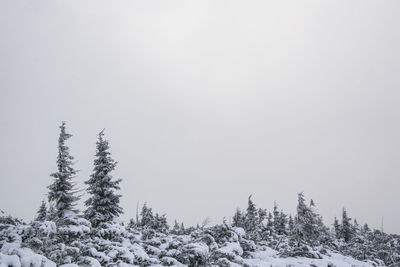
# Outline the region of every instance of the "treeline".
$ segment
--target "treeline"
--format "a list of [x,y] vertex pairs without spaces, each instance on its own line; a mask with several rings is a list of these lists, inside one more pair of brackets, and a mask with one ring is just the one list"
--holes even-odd
[[[317,213],[314,201],[306,202],[303,192],[298,194],[297,212],[294,216],[284,213],[275,202],[272,210],[258,208],[250,196],[245,210],[237,209],[232,218],[232,222],[223,221],[221,225],[207,227],[207,222],[200,225],[185,228],[183,224],[176,221],[172,227],[168,225],[166,215],[153,212],[145,203],[140,212],[125,225],[119,218],[123,211],[118,192],[121,179],[115,179],[111,174],[117,165],[109,151],[109,142],[105,139],[104,130],[98,134],[93,172],[86,182],[88,199],[84,202],[85,210],[81,213],[76,207],[81,195],[74,182],[77,172],[73,167],[73,160],[66,142],[71,136],[66,130],[64,121],[60,127],[58,143],[57,170],[51,174],[53,182],[48,188],[48,201],[43,201],[34,220],[30,224],[9,216],[0,216],[0,253],[22,255],[21,248],[27,248],[49,260],[57,264],[74,263],[84,266],[122,266],[121,264],[136,264],[147,266],[152,264],[202,266],[216,264],[220,266],[229,266],[234,263],[244,265],[243,260],[257,250],[274,249],[283,257],[301,256],[320,259],[326,253],[337,252],[377,265],[393,265],[400,264],[400,237],[369,228],[367,224],[360,225],[349,217],[347,210],[343,209],[341,220],[335,219],[331,226],[325,225],[321,216]],[[235,251],[228,253],[220,248],[228,243],[237,244]]]

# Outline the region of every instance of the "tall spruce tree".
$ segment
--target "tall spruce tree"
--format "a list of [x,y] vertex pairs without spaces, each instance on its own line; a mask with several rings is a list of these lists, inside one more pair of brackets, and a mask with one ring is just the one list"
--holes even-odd
[[84,182],[89,186],[87,190],[90,195],[89,199],[84,204],[88,207],[84,213],[86,218],[91,222],[93,227],[98,227],[101,223],[110,222],[124,212],[119,205],[121,195],[116,194],[115,191],[120,189],[119,185],[121,179],[114,180],[110,172],[114,170],[117,164],[111,157],[111,153],[109,151],[109,142],[104,139],[104,129],[98,135],[98,140],[96,144],[97,148],[96,154],[95,156],[93,173],[88,181]]
[[75,184],[71,180],[76,176],[76,172],[72,166],[74,157],[69,154],[69,147],[65,145],[66,140],[68,140],[72,135],[66,132],[65,122],[61,122],[60,131],[58,142],[57,172],[50,174],[54,179],[53,183],[48,187],[49,191],[48,198],[50,203],[53,203],[54,209],[54,216],[56,220],[64,219],[69,216],[78,214],[78,210],[74,208],[80,197],[76,195],[76,191],[74,188]]

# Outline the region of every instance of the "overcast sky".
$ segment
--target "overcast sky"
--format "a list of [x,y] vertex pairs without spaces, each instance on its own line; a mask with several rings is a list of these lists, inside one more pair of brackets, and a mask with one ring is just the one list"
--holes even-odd
[[146,202],[156,211],[189,224],[197,224],[209,215],[213,223],[221,223],[223,217],[231,217],[237,207],[246,208],[248,195],[252,194],[258,206],[271,209],[275,200],[284,211],[294,214],[297,203],[297,192],[304,191],[307,199],[313,198],[326,223],[331,225],[334,216],[341,216],[342,206],[346,207],[351,217],[379,228],[383,216],[385,231],[400,233],[400,125],[400,1],[167,1],[2,1],[0,6],[0,209],[13,216],[32,219],[53,179],[48,175],[56,170],[57,142],[60,122],[66,120],[68,131],[74,135],[68,143],[79,170],[78,187],[82,189],[91,172],[97,132],[105,128],[114,158],[120,162],[113,176],[123,179],[121,193],[125,219],[134,216],[137,202]]

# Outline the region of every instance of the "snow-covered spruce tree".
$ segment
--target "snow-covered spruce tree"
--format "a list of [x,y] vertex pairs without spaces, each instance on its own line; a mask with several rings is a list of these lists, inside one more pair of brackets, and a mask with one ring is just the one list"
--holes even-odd
[[258,210],[258,214],[259,224],[262,224],[263,222],[267,217],[268,213],[266,209],[260,208]]
[[179,234],[180,226],[176,220],[174,220],[174,225],[172,229],[171,233],[175,234]]
[[[37,248],[42,251],[45,256],[59,264],[70,263],[76,261],[80,256],[80,251],[79,247],[81,238],[86,234],[90,232],[89,223],[85,220],[79,217],[79,212],[75,207],[80,198],[77,194],[75,187],[75,183],[71,180],[76,176],[77,171],[73,167],[73,158],[69,152],[69,148],[65,143],[72,135],[66,132],[65,122],[61,123],[58,144],[57,171],[51,175],[54,179],[53,183],[49,187],[49,192],[48,197],[50,206],[46,220],[43,224],[43,227],[37,223],[31,227],[34,228],[36,239],[45,241]],[[44,227],[52,230],[50,231],[43,231]],[[47,221],[51,220],[56,223],[51,222]]]
[[274,201],[273,214],[273,228],[274,232],[277,232],[279,227],[279,215],[278,206],[276,202],[277,201]]
[[45,201],[43,200],[40,207],[39,208],[38,212],[37,210],[37,215],[35,219],[37,221],[45,221],[48,215],[48,213]]
[[351,239],[353,234],[353,229],[351,222],[351,218],[348,217],[347,212],[345,208],[343,208],[342,213],[342,225],[341,229],[343,237],[345,241],[346,242],[350,242]]
[[132,218],[131,218],[128,223],[126,228],[129,229],[134,229],[137,225],[134,219]]
[[288,221],[287,214],[286,214],[282,211],[281,211],[278,217],[279,219],[277,226],[277,227],[276,231],[278,235],[283,235],[287,233],[287,225]]
[[239,227],[244,228],[245,220],[245,216],[244,216],[239,208],[237,208],[233,217],[232,218],[232,226],[237,227]]
[[292,215],[290,215],[288,221],[288,234],[291,235],[293,233],[294,229],[295,225],[294,227],[294,221]]
[[166,214],[160,215],[157,213],[156,213],[154,218],[153,229],[157,231],[162,233],[167,234],[169,230],[169,226],[167,222]]
[[245,229],[250,239],[256,239],[258,238],[259,230],[259,225],[258,212],[256,206],[252,200],[251,198],[252,196],[251,194],[248,199],[248,206],[246,210],[245,221]]
[[271,212],[268,213],[268,214],[266,226],[266,229],[270,235],[272,235],[274,231],[274,227],[273,216]]
[[90,221],[93,227],[97,227],[102,223],[108,223],[113,221],[113,219],[123,213],[122,209],[119,205],[121,195],[116,194],[115,191],[120,189],[119,185],[121,179],[114,180],[110,172],[114,170],[117,164],[111,157],[111,153],[109,151],[109,142],[104,139],[104,129],[98,135],[98,140],[96,144],[97,148],[94,163],[93,173],[88,181],[84,182],[88,185],[87,193],[88,192],[90,196],[85,202],[87,208],[84,213],[86,219]]
[[166,215],[160,215],[157,213],[153,214],[152,208],[147,207],[147,204],[145,203],[142,208],[140,215],[141,215],[140,222],[139,226],[146,231],[148,235],[145,236],[147,237],[151,237],[154,233],[154,231],[167,234],[169,230],[169,227],[167,223]]
[[48,187],[49,191],[48,198],[50,203],[54,203],[54,215],[57,222],[62,224],[64,220],[68,217],[76,215],[78,211],[75,207],[77,202],[80,198],[76,194],[75,185],[72,181],[76,174],[76,172],[72,166],[74,157],[69,154],[69,147],[65,143],[72,135],[66,132],[65,122],[61,122],[60,131],[58,142],[57,172],[50,174],[54,179],[53,183]]
[[273,213],[273,232],[279,235],[282,235],[286,233],[287,216],[287,215],[282,212],[284,211],[278,211],[278,206],[276,202],[274,202]]
[[336,239],[340,239],[341,235],[341,228],[338,220],[335,216],[334,219],[333,228]]
[[303,193],[298,193],[298,200],[297,213],[295,225],[295,234],[298,244],[302,241],[313,246],[316,242],[318,238],[319,232],[318,234],[317,220],[316,215],[309,206],[306,205],[305,200]]
[[140,215],[141,217],[140,222],[140,226],[143,227],[152,228],[152,224],[154,220],[154,216],[152,210],[152,208],[148,208],[147,205],[147,203],[144,203],[144,204],[141,211]]

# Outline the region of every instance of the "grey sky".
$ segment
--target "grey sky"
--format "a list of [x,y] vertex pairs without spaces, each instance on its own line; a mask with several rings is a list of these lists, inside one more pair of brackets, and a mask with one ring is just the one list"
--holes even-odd
[[297,192],[304,191],[307,198],[313,197],[326,223],[331,224],[334,216],[340,216],[342,207],[347,207],[350,216],[378,228],[383,215],[387,231],[400,233],[399,195],[400,183],[400,89],[400,1],[82,1],[3,1],[0,5],[0,208],[15,216],[31,219],[45,196],[55,165],[58,125],[66,119],[68,131],[74,135],[69,144],[79,172],[78,187],[84,188],[83,182],[91,173],[97,133],[104,128],[110,141],[114,158],[120,163],[114,176],[123,178],[122,186],[124,218],[134,217],[137,202],[146,202],[157,211],[167,213],[169,219],[177,219],[193,225],[209,215],[213,223],[221,222],[223,216],[231,216],[237,206],[245,207],[248,195],[252,193],[258,206],[270,209],[275,199],[285,211],[294,213],[297,202]]

